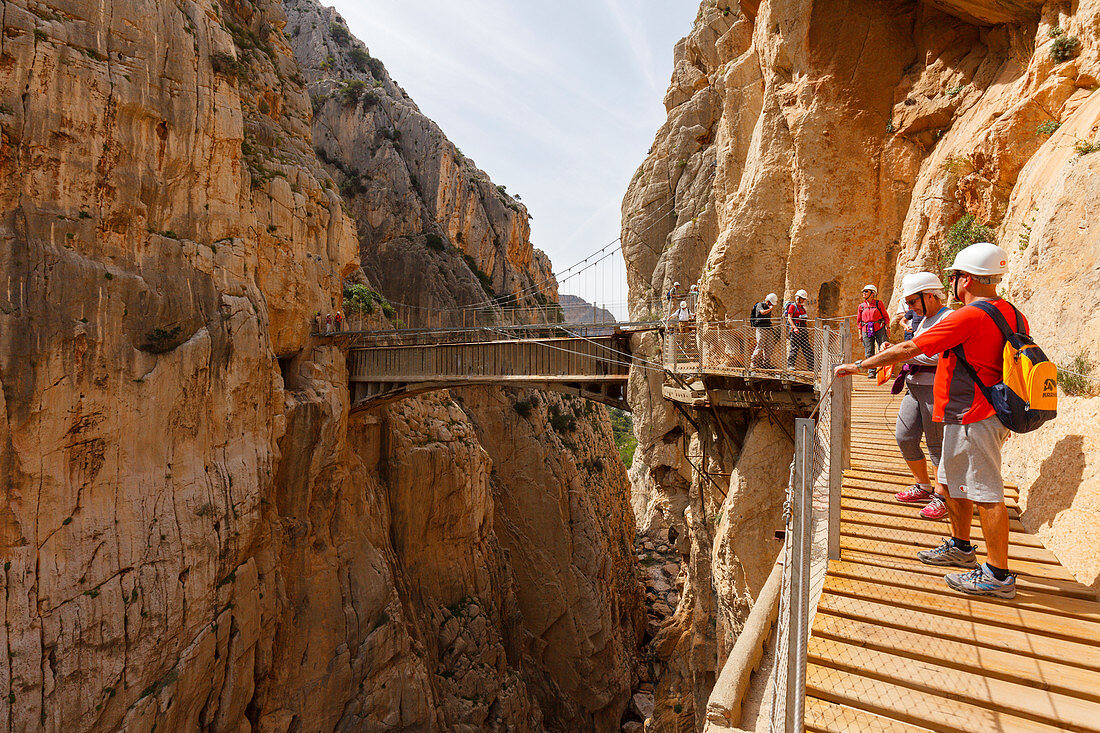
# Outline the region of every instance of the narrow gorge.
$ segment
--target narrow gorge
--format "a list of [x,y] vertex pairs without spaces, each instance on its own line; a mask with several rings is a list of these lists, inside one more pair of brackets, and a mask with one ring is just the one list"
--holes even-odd
[[[623,447],[626,416],[574,395],[517,387],[478,386],[432,391],[370,410],[353,409],[345,350],[312,330],[315,317],[341,310],[380,331],[408,325],[406,312],[433,312],[438,326],[461,326],[462,308],[555,308],[584,320],[606,311],[559,291],[550,258],[532,243],[529,211],[446,138],[335,11],[314,0],[0,0],[0,540],[0,650],[0,729],[7,731],[606,731],[680,733],[725,730],[707,721],[707,702],[778,553],[793,447],[791,414],[748,409],[685,416],[663,398],[658,332],[633,335],[628,396],[637,448]],[[664,124],[623,195],[621,239],[634,321],[644,321],[674,282],[699,283],[699,320],[741,319],[769,291],[784,301],[806,288],[815,317],[847,316],[869,280],[894,309],[905,273],[937,268],[965,237],[988,236],[1011,252],[1004,293],[1026,313],[1047,355],[1085,380],[1065,385],[1057,422],[1008,442],[1004,468],[1021,490],[1021,519],[1083,584],[1100,587],[1100,530],[1099,399],[1094,388],[1100,343],[1086,316],[1100,307],[1100,0],[704,0],[675,50]]]

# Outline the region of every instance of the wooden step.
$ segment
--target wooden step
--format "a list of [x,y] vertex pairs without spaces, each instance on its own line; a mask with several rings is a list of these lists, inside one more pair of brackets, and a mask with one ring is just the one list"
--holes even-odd
[[[828,572],[837,576],[861,581],[878,583],[903,588],[909,588],[956,597],[958,593],[945,584],[943,576],[952,570],[929,566],[914,560],[919,569],[909,566],[888,567],[878,563],[863,563],[851,553],[845,553],[841,561],[830,561]],[[1100,602],[1046,592],[1047,589],[1030,582],[1026,576],[1019,576],[1017,581],[1018,591],[1013,603],[1019,607],[1058,615],[1071,616],[1095,623],[1100,623]],[[988,602],[1001,603],[999,599],[977,596],[967,597]]]
[[[944,579],[949,569],[924,564],[913,555],[906,557],[899,557],[895,555],[883,555],[855,549],[845,549],[839,558],[854,565],[869,566],[868,572],[876,572],[882,569],[900,570],[931,578],[933,585],[939,588],[948,589]],[[1097,602],[1097,594],[1077,581],[1059,580],[1052,578],[1034,578],[1030,576],[1016,576],[1016,598],[1022,598],[1024,590],[1051,595],[1061,598],[1073,598],[1090,603]],[[909,586],[922,587],[920,583],[913,581]],[[889,576],[883,578],[883,582],[889,582]]]
[[[919,548],[913,545],[892,542],[879,538],[869,539],[848,534],[843,525],[841,529],[840,543],[842,548],[904,558],[915,558]],[[1037,579],[1061,580],[1072,585],[1077,582],[1063,567],[1012,558],[1010,549],[1010,570],[1015,573]],[[978,545],[977,562],[984,562],[986,558],[984,545]],[[1081,589],[1081,597],[1089,597],[1091,590],[1078,583]],[[961,568],[946,567],[944,573],[958,572],[965,569]],[[937,541],[932,547],[939,546]]]
[[859,709],[811,697],[807,697],[805,704],[805,730],[816,733],[849,733],[857,731],[861,733],[933,733],[928,729],[870,713]]
[[[915,530],[885,526],[879,524],[841,523],[841,536],[860,537],[866,539],[910,546],[915,551],[938,546],[942,540],[951,535],[947,526],[931,526],[927,529]],[[1027,561],[1051,566],[1046,571],[1050,576],[1073,580],[1073,576],[1059,565],[1056,557],[1044,548],[1022,546],[1011,542],[1011,532],[1008,553],[1010,561]]]
[[[1067,730],[1080,731],[1100,731],[1100,707],[1094,702],[980,674],[974,674],[951,665],[934,663],[821,637],[815,637],[810,640],[808,653],[811,660],[838,670],[845,670],[913,689],[928,694],[949,691],[951,699]],[[919,717],[923,717],[927,711],[913,711]]]
[[929,638],[929,645],[940,639],[954,640],[979,647],[1024,654],[1039,659],[1048,660],[1095,671],[1100,670],[1100,649],[1093,645],[1030,633],[994,622],[970,618],[959,618],[938,615],[934,610],[906,608],[891,603],[825,593],[821,598],[818,611],[894,628],[911,630],[917,629]]
[[[915,610],[925,610],[945,616],[1006,626],[1037,635],[1076,641],[1084,641],[1093,645],[1100,644],[1100,624],[1079,619],[1017,607],[1010,601],[1002,600],[998,603],[990,603],[988,599],[975,599],[960,593],[955,596],[949,596],[916,590],[893,587],[845,578],[826,576],[825,587],[829,592],[867,600],[873,600]],[[1100,645],[1095,650],[1100,654]]]
[[[909,510],[905,516],[887,516],[882,514],[857,511],[846,507],[842,498],[841,521],[853,525],[865,527],[887,527],[894,529],[929,534],[938,537],[943,537],[947,527],[946,520],[930,520],[921,518],[918,513],[919,505],[897,504],[900,508]],[[1055,557],[1044,549],[1035,536],[1018,530],[1013,530],[1010,525],[1009,540],[1010,544],[1042,551],[1051,558]],[[976,542],[984,542],[984,535],[980,524],[972,528],[971,539]]]
[[[1062,728],[1019,717],[1005,712],[911,689],[904,686],[814,663],[807,666],[807,693],[838,705],[858,707],[868,712],[941,732],[953,731],[1011,733],[1047,733],[1064,732]],[[850,728],[853,733],[860,729]]]
[[[900,527],[908,527],[912,523],[922,523],[932,527],[941,527],[946,525],[947,519],[929,520],[919,517],[919,510],[924,507],[920,504],[906,504],[886,499],[874,500],[861,500],[841,495],[842,521],[845,511],[853,513],[852,521],[865,521],[861,515],[880,517],[879,522],[892,523]],[[1018,519],[1010,519],[1010,540],[1025,546],[1042,547],[1041,542],[1036,535],[1029,534]],[[972,528],[972,537],[982,538],[980,524]]]
[[[895,490],[880,490],[869,488],[860,488],[846,486],[842,487],[842,499],[849,498],[891,504],[902,505],[894,499]],[[1014,520],[1019,521],[1019,510],[1016,502],[1010,499],[1006,499],[1005,503],[1008,510],[1010,521]],[[974,517],[978,517],[978,510],[975,506]]]

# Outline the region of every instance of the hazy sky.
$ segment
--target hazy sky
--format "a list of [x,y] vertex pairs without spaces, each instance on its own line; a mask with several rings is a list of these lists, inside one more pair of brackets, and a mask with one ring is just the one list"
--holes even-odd
[[[619,236],[620,204],[628,184],[666,117],[662,101],[671,76],[673,47],[689,31],[698,9],[699,0],[559,0],[552,2],[489,0],[322,0],[331,3],[426,115],[434,119],[457,147],[511,193],[520,195],[532,215],[532,241],[551,256],[557,272],[575,263]],[[601,267],[601,274],[563,283],[562,290],[605,301],[625,298],[625,288],[604,282],[614,274]],[[616,267],[621,273],[621,258],[615,256]]]

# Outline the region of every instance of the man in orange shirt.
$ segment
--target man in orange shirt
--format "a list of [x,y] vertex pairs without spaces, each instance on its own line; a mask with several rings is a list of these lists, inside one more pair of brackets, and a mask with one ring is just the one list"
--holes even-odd
[[[948,486],[947,504],[952,536],[935,549],[918,552],[918,558],[925,564],[974,568],[969,572],[946,575],[945,580],[953,589],[972,594],[1011,598],[1015,596],[1015,577],[1008,569],[1009,522],[1001,473],[1001,448],[1009,433],[959,357],[971,366],[985,386],[1001,382],[1005,339],[993,316],[984,309],[992,307],[1020,332],[1027,333],[1027,322],[1012,305],[997,296],[996,287],[1007,267],[1007,253],[992,243],[978,243],[961,250],[950,269],[952,294],[965,305],[913,339],[863,360],[837,367],[834,375],[841,377],[857,373],[860,369],[882,367],[920,355],[942,354],[935,378],[933,420],[944,423],[944,437],[938,480]],[[976,548],[970,542],[973,508],[976,503],[987,547],[987,562],[976,567]]]

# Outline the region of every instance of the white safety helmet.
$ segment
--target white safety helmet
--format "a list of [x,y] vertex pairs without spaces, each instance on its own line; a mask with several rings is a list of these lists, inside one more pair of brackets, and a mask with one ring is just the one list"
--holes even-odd
[[1007,254],[1005,250],[995,244],[987,242],[979,242],[966,247],[957,254],[953,263],[947,271],[956,271],[978,276],[993,276],[1005,274],[1007,267]]
[[877,294],[877,287],[872,284],[868,284],[863,287],[862,291],[867,291],[869,290]]
[[674,287],[676,287],[680,286],[680,282],[676,281],[678,282],[674,282]]
[[687,308],[687,302],[685,301],[681,301],[679,307],[682,308]]
[[774,306],[778,301],[778,297],[775,293],[771,293],[766,296],[765,301],[769,303]]
[[902,281],[902,297],[906,298],[921,292],[942,291],[944,288],[943,284],[939,277],[932,273],[928,272],[919,272],[905,275]]
[[795,293],[795,297],[798,298],[809,299],[808,293],[804,289],[800,289]]

